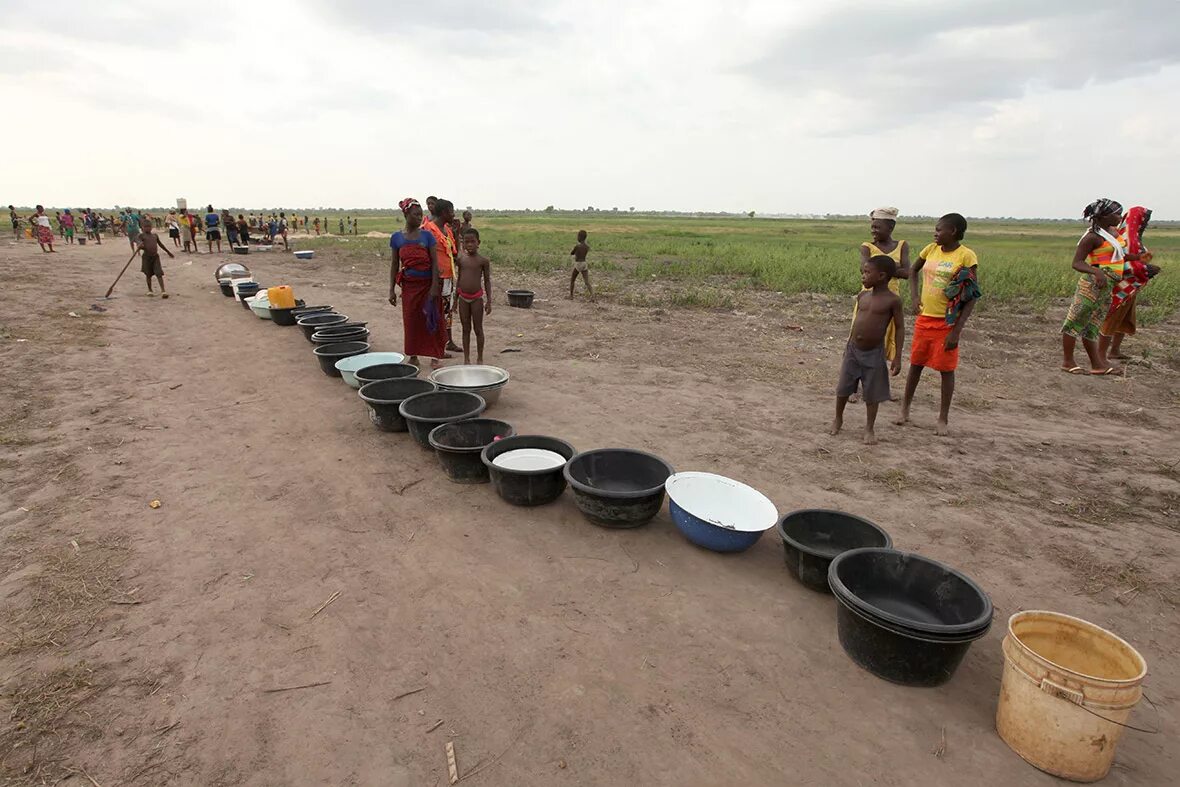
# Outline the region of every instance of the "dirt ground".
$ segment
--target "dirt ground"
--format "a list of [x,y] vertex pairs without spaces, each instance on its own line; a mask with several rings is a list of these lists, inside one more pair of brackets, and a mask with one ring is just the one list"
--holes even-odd
[[[893,686],[854,666],[837,643],[833,598],[807,591],[789,578],[773,531],[747,553],[722,557],[687,544],[664,513],[639,531],[611,532],[585,522],[569,495],[541,509],[511,509],[488,487],[456,487],[409,437],[376,432],[352,389],[321,374],[301,333],[258,319],[218,293],[211,272],[227,255],[163,259],[172,299],[146,298],[136,262],[109,301],[100,297],[130,253],[125,240],[64,249],[50,260],[33,243],[0,243],[3,311],[0,356],[0,772],[8,784],[123,785],[446,785],[445,742],[453,741],[464,783],[494,785],[626,784],[1047,785],[1057,781],[1025,764],[993,731],[1006,617],[1021,609],[1047,608],[1085,617],[1126,637],[1148,660],[1147,692],[1159,712],[1141,706],[1131,721],[1163,732],[1125,734],[1108,785],[1168,785],[1180,770],[1177,600],[1180,533],[1180,386],[1166,344],[1176,325],[1153,325],[1127,345],[1142,356],[1127,379],[1095,379],[1059,373],[1057,316],[985,311],[966,333],[951,440],[932,435],[938,386],[923,382],[910,429],[889,425],[897,405],[883,407],[878,447],[860,444],[863,408],[851,406],[845,435],[826,435],[849,308],[828,299],[751,294],[737,311],[676,310],[563,300],[564,276],[497,275],[498,286],[538,289],[535,310],[507,309],[501,294],[488,321],[490,362],[510,369],[513,380],[492,413],[523,432],[562,436],[580,449],[626,445],[658,453],[678,468],[723,472],[763,490],[783,512],[802,507],[842,508],[879,522],[897,543],[965,570],[993,596],[996,622],[947,685],[931,691]],[[385,301],[384,266],[328,250],[307,264],[275,252],[246,260],[264,284],[292,283],[298,296],[370,322],[375,350],[401,350],[400,316]]]

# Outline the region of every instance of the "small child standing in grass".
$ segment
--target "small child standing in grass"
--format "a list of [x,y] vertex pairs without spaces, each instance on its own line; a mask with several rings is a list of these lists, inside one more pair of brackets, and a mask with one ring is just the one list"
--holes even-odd
[[[862,291],[857,295],[852,328],[843,359],[836,391],[836,413],[830,432],[833,436],[841,431],[845,406],[860,384],[867,412],[864,442],[869,445],[876,445],[875,422],[880,402],[890,400],[889,376],[900,374],[900,351],[904,342],[901,298],[889,288],[889,283],[896,273],[896,263],[890,256],[874,255],[861,264]],[[888,367],[886,361],[886,335],[891,328],[897,350]]]
[[484,364],[484,347],[483,316],[491,312],[491,298],[492,286],[490,261],[479,254],[480,238],[478,230],[472,227],[466,230],[462,238],[463,253],[455,261],[458,268],[456,283],[456,292],[459,316],[461,321],[464,363],[470,365],[471,333],[474,329],[477,346],[477,364]]
[[155,295],[152,288],[152,275],[156,276],[162,296],[165,299],[169,297],[165,289],[160,254],[161,249],[174,259],[175,257],[166,245],[162,244],[159,238],[152,230],[151,220],[144,218],[137,241],[137,252],[142,252],[142,262],[141,269],[146,279],[149,296]]
[[570,252],[572,259],[572,268],[569,294],[568,299],[573,300],[575,284],[580,273],[587,289],[589,297],[592,302],[595,300],[588,274],[588,265],[587,258],[590,248],[587,242],[588,236],[586,230],[580,230],[577,235],[577,243]]
[[[959,213],[949,213],[940,218],[935,227],[934,242],[924,247],[911,271],[910,284],[912,300],[917,318],[915,323],[910,362],[901,414],[896,421],[899,426],[909,423],[910,409],[923,369],[927,366],[941,373],[941,403],[935,433],[940,436],[949,436],[948,418],[955,387],[955,371],[958,365],[960,335],[980,295],[976,277],[978,261],[974,252],[961,244],[967,229],[967,220]],[[919,276],[921,280],[921,290],[919,294]]]

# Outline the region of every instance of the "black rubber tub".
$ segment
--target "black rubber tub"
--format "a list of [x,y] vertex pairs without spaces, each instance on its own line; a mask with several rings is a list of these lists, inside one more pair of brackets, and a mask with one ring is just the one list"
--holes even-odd
[[310,315],[297,318],[297,324],[303,331],[305,336],[310,343],[312,334],[319,330],[330,326],[343,324],[349,321],[346,315],[334,313],[315,313]]
[[232,280],[228,282],[219,282],[219,286],[221,291],[224,296],[232,298],[234,294],[233,289],[233,285]]
[[327,344],[348,341],[367,341],[371,332],[363,325],[355,325],[345,324],[330,328],[317,330],[312,333],[311,340],[312,344]]
[[833,560],[829,570],[829,583],[837,601],[838,638],[847,655],[860,666],[887,681],[912,686],[938,686],[951,678],[973,642],[983,636],[991,625],[992,605],[986,594],[961,573],[921,556],[882,548],[868,548],[846,551]]
[[555,452],[568,461],[577,453],[572,445],[559,439],[536,435],[519,435],[494,442],[482,450],[481,460],[488,472],[491,483],[499,496],[510,504],[520,506],[535,506],[549,503],[557,499],[567,486],[564,474],[564,464],[551,468],[526,470],[520,469],[509,469],[495,465],[494,461],[497,456],[518,449],[538,449]]
[[415,395],[437,391],[436,383],[428,380],[408,377],[380,380],[363,385],[358,389],[358,395],[367,405],[371,421],[380,430],[390,432],[406,432],[408,428],[405,420],[399,412],[399,407],[404,400]]
[[481,414],[486,407],[485,399],[475,394],[456,391],[437,391],[421,394],[405,399],[399,407],[399,412],[407,423],[408,431],[422,447],[429,448],[429,432],[439,425],[476,417]]
[[519,308],[531,309],[535,295],[533,291],[529,290],[508,290],[507,295],[509,306]]
[[354,373],[357,379],[362,385],[379,380],[406,378],[412,378],[418,376],[419,368],[411,364],[399,363],[397,364],[376,364],[360,368]]
[[294,314],[297,320],[301,316],[306,316],[317,313],[328,313],[333,311],[333,307],[329,305],[297,305],[294,310]]
[[951,639],[940,639],[889,627],[854,609],[838,597],[837,610],[837,630],[839,642],[849,658],[859,666],[882,679],[905,686],[932,687],[946,683],[953,676],[976,637]]
[[481,460],[481,454],[487,446],[499,440],[513,436],[516,430],[507,422],[485,418],[473,418],[440,425],[429,432],[428,443],[435,451],[444,470],[451,481],[464,484],[487,483],[489,479],[488,470]]
[[323,345],[317,345],[313,351],[319,363],[321,369],[326,375],[339,378],[342,374],[335,367],[335,363],[342,358],[364,353],[370,350],[369,343],[361,341],[354,341]]
[[269,309],[272,321],[275,325],[286,326],[294,326],[296,323],[296,316],[295,312],[298,307],[282,308],[272,307]]
[[674,472],[671,466],[659,457],[638,450],[609,448],[583,452],[573,456],[563,469],[564,477],[573,490],[576,505],[591,522],[610,528],[634,528],[646,524],[660,511],[664,500],[666,479]]
[[921,555],[884,548],[865,548],[845,552],[834,561],[829,571],[829,584],[833,593],[844,598],[864,613],[893,625],[936,636],[962,636],[984,631],[991,625],[993,610],[990,598],[976,583],[958,571]]
[[779,520],[777,527],[783,545],[786,565],[791,576],[810,589],[831,594],[828,580],[829,566],[835,557],[848,550],[866,547],[892,547],[892,539],[883,529],[868,520],[839,511],[820,509],[806,509],[788,513]]

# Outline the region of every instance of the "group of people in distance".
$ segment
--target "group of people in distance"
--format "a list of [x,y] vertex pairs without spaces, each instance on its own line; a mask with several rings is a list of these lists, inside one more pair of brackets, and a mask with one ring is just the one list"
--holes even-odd
[[[982,294],[977,275],[978,257],[963,244],[968,222],[958,213],[945,214],[935,225],[933,242],[925,246],[911,266],[907,242],[893,239],[898,210],[887,206],[870,212],[870,240],[860,246],[862,288],[854,304],[852,326],[841,365],[836,391],[836,411],[830,434],[840,433],[846,404],[856,398],[858,386],[867,409],[864,443],[876,444],[875,423],[879,404],[892,399],[888,377],[900,375],[905,335],[900,280],[908,280],[915,319],[908,374],[897,425],[909,424],[912,401],[925,367],[941,374],[941,400],[935,431],[940,437],[949,434],[949,413],[954,393],[962,331]],[[1123,359],[1120,351],[1123,337],[1135,333],[1135,303],[1139,290],[1160,271],[1142,241],[1152,211],[1137,206],[1125,213],[1118,202],[1105,198],[1094,201],[1082,211],[1090,226],[1077,245],[1072,265],[1081,275],[1062,329],[1063,371],[1073,374],[1087,373],[1073,362],[1076,343],[1080,338],[1091,362],[1090,376],[1123,375],[1123,369],[1111,363],[1110,358]]]
[[[115,225],[115,220],[94,212],[87,208],[77,217],[70,208],[63,211],[57,211],[55,215],[57,226],[57,237],[67,244],[74,244],[76,233],[80,225],[87,239],[93,239],[96,243],[101,244],[101,233]],[[56,253],[54,242],[53,222],[42,205],[37,205],[33,214],[23,219],[11,203],[8,207],[14,240],[19,240],[21,233],[21,224],[27,220],[32,238],[37,241],[44,253]]]

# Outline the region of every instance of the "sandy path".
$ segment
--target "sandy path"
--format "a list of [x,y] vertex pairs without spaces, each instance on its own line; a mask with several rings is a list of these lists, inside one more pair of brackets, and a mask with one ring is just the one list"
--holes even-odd
[[[526,432],[560,435],[581,449],[620,444],[658,452],[678,468],[727,472],[764,490],[782,511],[809,506],[839,507],[869,516],[891,531],[897,544],[961,566],[993,593],[997,622],[946,687],[921,691],[886,684],[851,664],[836,641],[833,600],[792,584],[773,536],[741,556],[718,556],[686,545],[664,514],[641,531],[615,533],[585,523],[569,497],[535,511],[509,508],[490,489],[449,485],[432,457],[403,436],[375,432],[352,390],[321,374],[301,333],[257,319],[216,292],[211,274],[219,256],[164,262],[174,299],[147,299],[133,269],[110,302],[96,300],[127,256],[119,241],[60,253],[53,284],[34,245],[0,247],[9,313],[39,316],[3,321],[11,337],[1,346],[13,439],[5,442],[0,596],[10,612],[27,608],[57,559],[102,552],[117,533],[129,538],[108,598],[125,603],[101,605],[90,630],[71,629],[57,646],[15,648],[0,665],[10,693],[37,674],[85,661],[97,693],[86,701],[87,721],[63,717],[60,743],[40,768],[82,767],[101,784],[444,784],[446,740],[454,740],[462,773],[497,759],[472,784],[1055,784],[1023,763],[993,733],[1004,619],[1018,608],[1050,607],[1112,626],[1143,651],[1164,728],[1173,727],[1180,677],[1169,656],[1180,643],[1174,623],[1177,475],[1155,465],[1176,453],[1177,389],[1167,369],[1145,370],[1130,382],[1083,380],[1042,372],[1044,359],[993,324],[963,375],[958,442],[938,441],[925,429],[881,428],[882,447],[866,451],[852,432],[834,441],[825,435],[841,316],[806,337],[773,329],[794,316],[753,318],[769,337],[752,348],[750,319],[707,312],[658,313],[549,300],[530,313],[499,307],[489,320],[491,348],[520,347],[523,353],[490,356],[514,378],[493,414]],[[248,261],[264,283],[292,282],[300,296],[371,322],[376,350],[400,349],[400,328],[377,286],[345,286],[380,275],[335,265],[330,251],[303,268],[284,255],[252,255]],[[1108,784],[1166,784],[1180,764],[1169,736],[1128,735]],[[1153,495],[1135,515],[1081,507],[1090,484],[1119,484],[1115,461],[1127,462]],[[926,385],[914,414],[925,427],[933,421],[933,386]],[[1079,417],[1093,423],[1090,453],[1069,430]],[[1079,559],[1105,559],[1098,585]],[[1125,457],[1111,441],[1123,434],[1137,450]],[[5,765],[15,777],[27,763],[19,751]],[[273,694],[266,690],[320,682],[325,685]],[[946,754],[933,756],[945,730]]]

